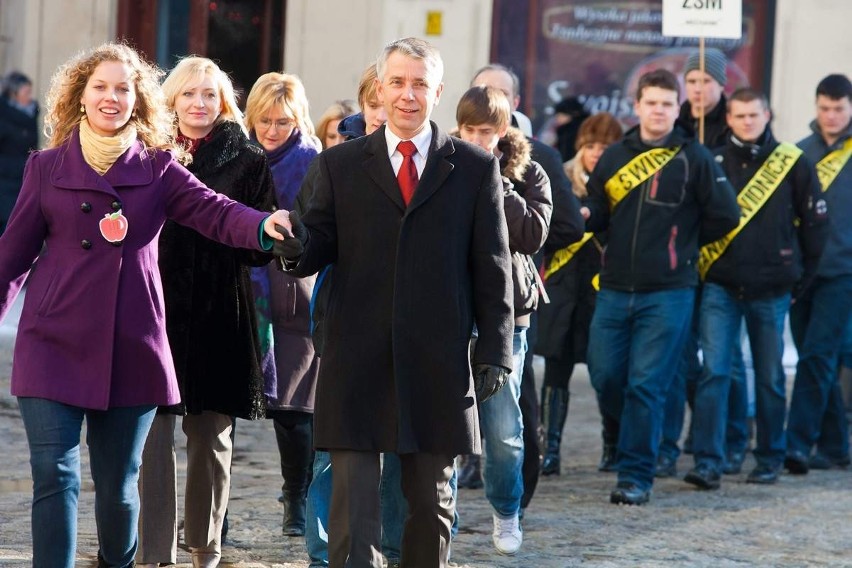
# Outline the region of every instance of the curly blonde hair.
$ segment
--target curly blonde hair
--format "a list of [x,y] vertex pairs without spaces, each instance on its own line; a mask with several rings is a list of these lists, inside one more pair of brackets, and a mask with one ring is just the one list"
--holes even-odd
[[149,149],[173,150],[179,157],[185,153],[175,143],[173,132],[173,113],[169,110],[159,83],[164,71],[144,60],[132,47],[122,43],[108,42],[87,51],[81,52],[59,67],[53,76],[48,94],[44,133],[48,140],[48,147],[56,147],[66,142],[83,117],[80,111],[80,103],[87,83],[97,66],[104,62],[117,62],[127,65],[130,69],[136,96],[136,106],[128,124],[133,124],[137,131],[137,138]]
[[[243,114],[237,103],[234,87],[228,75],[214,62],[208,58],[196,56],[188,56],[181,59],[178,63],[169,73],[162,85],[168,107],[174,110],[176,99],[183,89],[192,82],[200,82],[207,76],[213,79],[220,99],[220,113],[216,120],[216,124],[225,121],[230,121],[239,125],[244,132],[248,135],[243,119]],[[176,116],[174,125],[178,123]]]
[[315,137],[315,130],[309,114],[309,106],[303,84],[297,76],[289,74],[270,72],[259,77],[253,86],[247,97],[245,119],[249,131],[254,131],[256,125],[263,116],[276,106],[281,108],[285,116],[294,121],[301,132],[308,137]]

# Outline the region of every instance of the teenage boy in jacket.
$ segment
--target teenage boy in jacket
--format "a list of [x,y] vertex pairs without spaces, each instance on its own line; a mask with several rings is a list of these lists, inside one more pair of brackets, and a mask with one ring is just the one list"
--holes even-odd
[[589,371],[603,412],[621,425],[618,446],[618,482],[610,497],[611,503],[641,505],[650,499],[662,425],[665,398],[680,359],[691,316],[698,277],[696,266],[699,245],[719,239],[737,225],[739,214],[734,191],[707,149],[677,123],[679,87],[677,79],[670,71],[658,70],[644,74],[639,80],[634,108],[640,123],[604,152],[588,182],[587,232],[610,231],[604,254],[597,303],[590,330]]
[[[579,213],[580,203],[571,190],[571,183],[565,174],[561,157],[555,149],[527,135],[527,140],[531,146],[531,159],[539,164],[548,176],[554,205],[548,238],[541,252],[551,253],[580,240],[583,235],[583,219]],[[535,349],[537,330],[537,315],[533,313],[527,335],[529,349],[525,358],[520,401],[524,420],[524,494],[522,498],[521,517],[531,501],[538,483],[541,454],[538,437],[539,423],[538,403],[533,366],[533,353]],[[518,111],[521,99],[519,78],[511,69],[498,63],[490,63],[475,72],[470,86],[486,85],[501,90],[509,100],[512,111],[513,124],[523,131],[521,118],[529,120]],[[466,467],[460,474],[460,485],[464,477],[469,486],[471,479],[477,479],[478,462],[473,459],[474,468]],[[474,475],[467,475],[472,468]],[[535,257],[540,261],[542,255]]]
[[[686,100],[682,103],[678,120],[681,125],[690,129],[695,137],[699,137],[700,116],[704,114],[704,136],[702,142],[709,150],[724,146],[729,129],[726,120],[726,98],[724,92],[727,81],[727,59],[723,52],[713,47],[705,51],[703,73],[701,69],[700,52],[696,50],[689,54],[684,66],[683,79]],[[677,374],[667,396],[663,429],[656,471],[656,478],[676,477],[677,473],[676,463],[681,452],[679,442],[685,421],[685,407],[694,408],[695,388],[701,374],[701,363],[698,356],[699,348],[698,312],[701,292],[699,286],[689,334],[686,340],[684,352]],[[743,405],[747,405],[747,394],[744,388],[735,388],[745,384],[741,350],[737,347],[735,355],[735,366],[741,373],[741,382],[732,383],[732,399],[741,396]],[[690,419],[689,431],[683,449],[691,454],[692,423]],[[746,429],[744,414],[741,418],[742,426],[735,424],[737,429]],[[745,448],[748,440],[743,440],[740,450]],[[741,450],[738,455],[745,455]]]
[[519,403],[524,359],[527,348],[526,336],[531,314],[536,308],[542,286],[535,266],[530,255],[537,253],[546,240],[553,206],[549,179],[539,164],[531,160],[529,143],[521,131],[510,127],[511,112],[508,99],[499,89],[478,85],[468,90],[459,101],[456,114],[460,139],[474,144],[498,157],[504,184],[504,208],[512,257],[515,326],[513,340],[513,369],[503,389],[480,405],[481,429],[486,443],[485,484],[486,496],[494,509],[492,541],[498,552],[509,555],[515,554],[521,548],[522,536],[519,518],[524,487],[522,473],[524,458],[524,424]]
[[814,276],[828,229],[826,207],[814,167],[795,145],[776,142],[768,125],[771,116],[766,96],[752,89],[739,89],[728,100],[727,121],[731,130],[726,145],[713,152],[738,194],[741,216],[738,228],[700,250],[698,268],[704,279],[699,326],[704,365],[696,390],[692,429],[695,466],[683,480],[702,489],[715,489],[719,487],[726,454],[725,443],[733,348],[740,340],[741,320],[745,319],[755,370],[757,444],[753,453],[758,464],[745,480],[750,483],[772,484],[776,482],[785,456],[784,426],[786,414],[785,376],[782,363],[784,321],[790,305],[791,291],[804,289]]
[[813,283],[794,304],[790,312],[791,329],[799,354],[787,428],[787,454],[784,465],[792,474],[806,474],[810,468],[811,452],[816,444],[818,453],[815,457],[832,465],[844,467],[850,463],[848,435],[841,392],[837,380],[839,354],[846,327],[852,314],[852,225],[848,221],[852,208],[852,85],[845,75],[833,74],[822,79],[816,90],[816,120],[810,125],[814,133],[797,144],[815,165],[822,191],[832,218],[827,241]]

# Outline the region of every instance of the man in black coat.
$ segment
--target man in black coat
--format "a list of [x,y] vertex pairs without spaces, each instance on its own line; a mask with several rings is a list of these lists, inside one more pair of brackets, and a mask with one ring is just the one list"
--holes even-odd
[[[387,45],[378,61],[378,95],[388,114],[388,124],[371,135],[326,150],[313,163],[305,181],[312,196],[303,218],[291,217],[293,237],[278,248],[292,274],[303,277],[335,262],[325,323],[326,336],[315,407],[315,445],[330,451],[334,473],[329,528],[329,566],[382,566],[379,486],[380,452],[397,452],[401,462],[403,491],[409,508],[402,539],[402,562],[407,566],[447,566],[454,506],[449,486],[456,454],[481,452],[476,399],[484,400],[501,387],[512,364],[513,303],[508,242],[497,158],[463,141],[452,140],[428,119],[442,92],[443,65],[439,53],[425,41],[409,37]],[[480,333],[472,356],[468,351],[474,320]]]
[[29,78],[16,70],[4,77],[2,97],[0,95],[0,234],[5,230],[6,223],[16,202],[22,184],[24,167],[30,152],[38,147],[38,120],[39,108],[32,96],[33,88]]

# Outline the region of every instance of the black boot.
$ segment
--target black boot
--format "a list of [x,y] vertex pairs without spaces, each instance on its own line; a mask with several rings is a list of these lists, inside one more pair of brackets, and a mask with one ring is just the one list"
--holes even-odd
[[306,529],[306,491],[302,494],[285,494],[283,524],[282,533],[286,536],[304,536]]
[[307,419],[299,413],[283,414],[280,416],[273,416],[275,429],[281,460],[281,470],[284,481],[282,488],[284,510],[282,531],[285,536],[304,536],[306,527],[306,506],[307,490],[310,482],[313,458],[312,441],[312,427],[309,415],[305,415]]
[[545,455],[542,464],[541,475],[560,475],[560,448],[562,433],[568,411],[570,396],[569,390],[565,388],[549,387],[545,386],[542,393],[543,409],[542,415],[545,421],[546,443]]
[[457,481],[458,488],[477,489],[482,488],[484,485],[481,474],[481,459],[479,455],[464,455],[462,461],[460,468]]
[[608,472],[617,471],[617,446],[619,431],[619,424],[610,419],[604,418],[603,421],[602,437],[603,445],[601,460],[598,466],[598,471]]
[[611,444],[604,442],[603,444],[603,448],[600,462],[598,466],[598,471],[607,472],[616,471],[616,462],[617,447],[615,444]]

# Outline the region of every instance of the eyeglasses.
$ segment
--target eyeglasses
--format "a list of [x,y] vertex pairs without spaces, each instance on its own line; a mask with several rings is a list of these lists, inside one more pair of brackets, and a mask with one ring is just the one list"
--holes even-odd
[[291,128],[295,125],[295,121],[288,119],[282,119],[274,121],[268,118],[262,118],[258,120],[257,127],[259,129],[266,130],[270,130],[274,126],[277,131],[282,131]]

